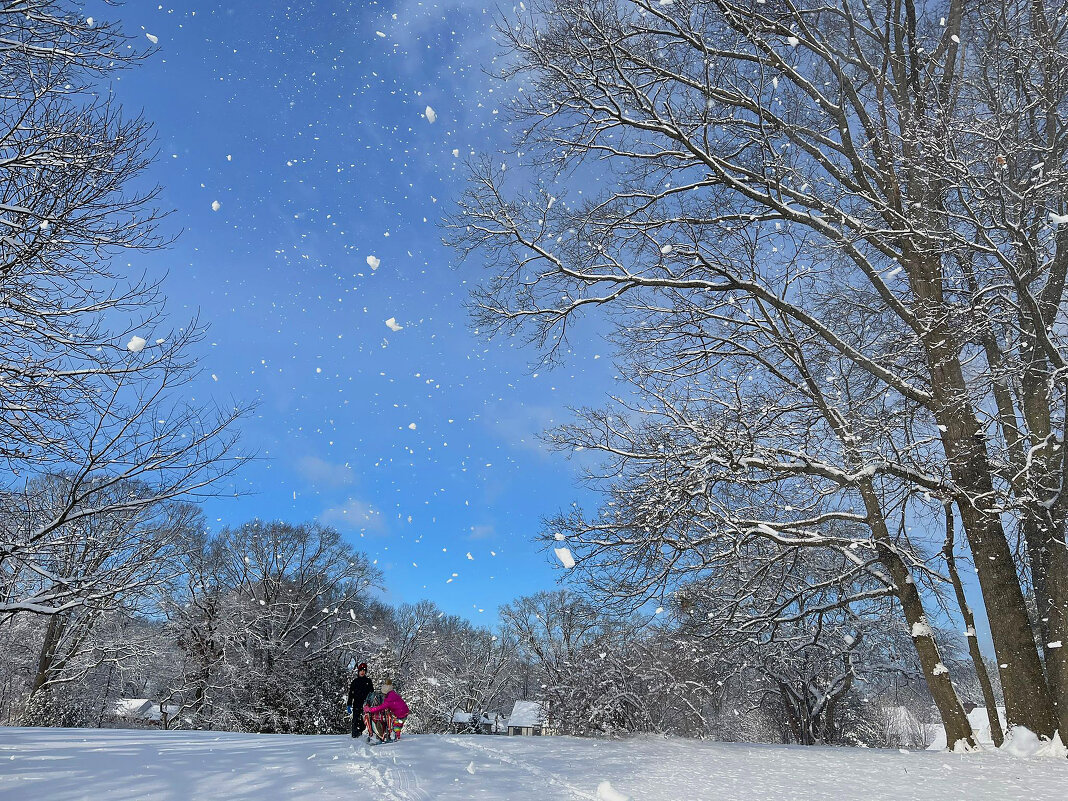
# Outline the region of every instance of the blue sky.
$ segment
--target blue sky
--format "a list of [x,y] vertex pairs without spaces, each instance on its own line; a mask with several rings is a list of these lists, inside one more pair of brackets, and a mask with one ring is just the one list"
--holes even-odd
[[560,573],[531,540],[542,517],[582,497],[575,467],[537,442],[538,431],[567,417],[566,406],[598,403],[613,379],[607,345],[590,335],[563,368],[548,371],[532,365],[538,354],[520,341],[487,338],[471,330],[463,304],[482,273],[479,263],[457,266],[457,255],[442,245],[439,221],[463,187],[464,157],[502,151],[508,146],[502,91],[482,70],[492,68],[494,7],[466,0],[358,2],[265,0],[231,5],[131,3],[114,9],[89,1],[84,10],[98,19],[118,19],[143,47],[157,49],[145,64],[114,79],[111,88],[128,113],[141,111],[157,126],[159,156],[150,176],[162,186],[161,205],[174,211],[165,228],[182,234],[168,251],[131,257],[133,271],[165,272],[172,319],[178,324],[196,312],[211,329],[197,357],[203,371],[190,395],[259,403],[256,415],[241,426],[245,446],[261,457],[243,469],[231,489],[241,496],[207,503],[211,525],[238,524],[253,517],[299,521],[316,519],[338,528],[384,570],[391,603],[429,598],[448,611],[493,625],[499,604],[551,586]]

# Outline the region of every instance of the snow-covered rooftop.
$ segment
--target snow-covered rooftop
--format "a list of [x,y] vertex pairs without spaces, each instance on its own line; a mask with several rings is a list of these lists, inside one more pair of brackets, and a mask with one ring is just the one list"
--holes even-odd
[[511,714],[508,719],[508,726],[513,727],[532,727],[541,726],[545,717],[543,708],[539,702],[535,701],[524,701],[516,701]]
[[[137,698],[127,698],[116,701],[114,707],[114,714],[119,717],[151,721],[160,721],[162,717],[159,703],[149,699]],[[169,717],[178,714],[180,708],[176,705],[167,705],[164,707]]]

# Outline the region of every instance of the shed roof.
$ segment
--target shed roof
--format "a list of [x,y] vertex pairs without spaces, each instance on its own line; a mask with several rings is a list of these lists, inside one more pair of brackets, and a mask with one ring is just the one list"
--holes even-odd
[[[114,708],[114,714],[120,717],[152,721],[160,721],[162,717],[159,703],[149,699],[137,698],[117,699]],[[166,705],[165,710],[170,717],[179,713],[179,705]]]
[[536,701],[524,701],[516,701],[511,714],[508,719],[508,727],[532,727],[541,726],[545,717],[544,709],[540,703]]

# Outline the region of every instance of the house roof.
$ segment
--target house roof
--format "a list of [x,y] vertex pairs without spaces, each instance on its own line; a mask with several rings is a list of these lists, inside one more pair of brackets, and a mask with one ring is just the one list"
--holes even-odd
[[538,701],[516,701],[511,714],[508,719],[508,727],[532,727],[541,726],[545,716],[543,707]]
[[[160,721],[162,716],[159,703],[148,699],[136,698],[117,699],[114,708],[114,715],[121,717],[153,721]],[[176,715],[179,711],[179,705],[168,705],[164,708],[169,716]]]

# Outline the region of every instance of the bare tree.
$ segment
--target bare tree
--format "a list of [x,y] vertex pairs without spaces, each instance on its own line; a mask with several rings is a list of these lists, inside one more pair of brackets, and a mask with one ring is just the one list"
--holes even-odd
[[[139,543],[147,522],[172,500],[206,495],[241,462],[232,425],[244,411],[192,405],[178,399],[195,373],[194,349],[204,333],[197,321],[172,329],[165,316],[159,283],[127,274],[115,265],[120,255],[166,245],[157,227],[162,214],[154,205],[156,189],[139,190],[152,155],[151,127],[143,120],[126,118],[100,85],[103,79],[141,59],[117,26],[85,19],[74,5],[48,0],[6,0],[0,4],[0,296],[0,453],[5,477],[0,483],[0,616],[22,611],[48,615],[101,603],[145,585],[152,555],[150,537]],[[59,555],[77,553],[83,531],[98,526],[125,533],[109,540],[116,550],[79,563]]]
[[[395,675],[421,730],[444,732],[454,729],[456,713],[466,714],[470,731],[478,732],[483,713],[495,712],[511,693],[515,677],[515,656],[514,643],[487,630],[479,628],[456,616],[446,614],[427,601],[397,610],[397,625],[391,626],[385,662],[396,666]],[[394,637],[393,633],[405,630],[417,635]],[[406,625],[419,618],[417,632]]]
[[[835,457],[793,460],[800,472],[843,485],[853,500],[831,514],[865,522],[890,583],[914,626],[923,616],[910,574],[926,556],[902,551],[886,524],[884,477],[892,477],[900,493],[924,493],[956,505],[983,592],[1009,718],[1047,737],[1068,728],[1068,595],[1063,505],[1065,377],[1061,319],[1068,238],[1064,232],[1063,137],[1065,21],[1059,4],[1001,1],[992,3],[834,2],[813,7],[790,0],[753,5],[720,0],[684,0],[666,5],[646,0],[538,0],[501,30],[514,58],[505,78],[523,81],[519,172],[475,165],[472,187],[455,222],[457,246],[485,254],[495,270],[475,299],[478,323],[498,328],[523,327],[554,354],[577,314],[600,307],[615,315],[625,347],[639,330],[659,330],[673,346],[674,366],[705,378],[792,362],[780,385],[800,387]],[[1018,570],[1031,576],[1046,648],[1036,649]],[[947,729],[967,740],[968,729],[946,687]],[[534,191],[522,195],[503,179],[535,168]],[[1004,515],[1018,519],[1026,558],[1017,562]],[[777,535],[822,536],[813,520],[805,533],[766,523]],[[938,655],[914,637],[932,679]],[[575,201],[565,197],[564,182],[593,190]],[[841,403],[848,384],[865,395],[863,403]],[[761,359],[767,341],[776,342],[781,358]],[[794,412],[789,394],[778,407],[787,417]],[[887,420],[870,416],[881,405]]]
[[[70,427],[100,414],[102,378],[129,384],[189,362],[182,349],[196,333],[162,331],[162,298],[157,283],[129,277],[111,266],[120,252],[160,247],[166,242],[156,231],[161,212],[153,205],[156,189],[136,193],[131,187],[151,162],[151,128],[143,119],[126,119],[114,102],[97,88],[99,79],[139,60],[118,28],[102,22],[91,24],[65,4],[43,0],[12,0],[0,4],[0,227],[0,425],[0,456],[18,471],[68,460]],[[127,342],[140,333],[139,358],[131,358]]]
[[[42,631],[26,703],[30,720],[34,718],[39,695],[47,699],[56,685],[83,681],[89,673],[107,662],[119,664],[139,651],[135,637],[123,637],[109,647],[101,646],[100,628],[110,620],[151,611],[152,593],[175,572],[176,548],[189,524],[200,517],[187,503],[158,504],[154,509],[135,504],[126,507],[125,501],[146,488],[121,485],[95,497],[105,499],[100,512],[85,516],[77,515],[35,544],[33,560],[19,560],[22,576],[6,588],[20,598],[15,610],[27,616],[26,606],[37,606],[32,599],[53,605],[48,613],[33,615]],[[53,519],[55,507],[65,505],[70,484],[61,477],[52,476],[32,483],[26,493],[25,514],[32,529],[36,518]],[[16,614],[8,608],[5,619]]]
[[295,525],[254,521],[235,529],[226,529],[215,540],[193,539],[186,558],[190,566],[183,589],[168,606],[172,625],[186,656],[183,684],[172,691],[195,716],[199,724],[225,729],[255,731],[334,731],[343,729],[344,693],[350,652],[367,647],[370,633],[362,618],[367,594],[380,575],[365,557],[352,550],[335,530],[312,524]]

